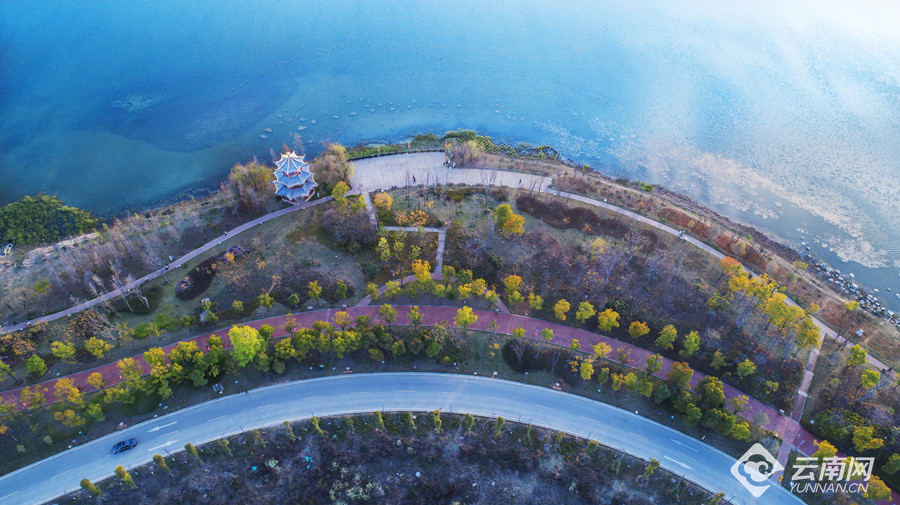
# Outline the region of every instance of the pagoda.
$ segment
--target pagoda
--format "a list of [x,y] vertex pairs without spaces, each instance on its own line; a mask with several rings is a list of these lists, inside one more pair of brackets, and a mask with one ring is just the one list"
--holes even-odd
[[312,197],[314,189],[317,185],[309,168],[310,164],[304,161],[304,156],[298,156],[295,152],[291,151],[283,154],[281,158],[275,162],[276,166],[274,173],[276,178],[273,183],[276,188],[275,195],[280,197],[286,202],[293,204],[298,204],[302,201],[307,201]]

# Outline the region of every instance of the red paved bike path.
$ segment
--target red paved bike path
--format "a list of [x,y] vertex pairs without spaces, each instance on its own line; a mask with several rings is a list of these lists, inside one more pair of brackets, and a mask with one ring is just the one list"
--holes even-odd
[[[568,347],[573,339],[578,339],[583,350],[588,351],[598,342],[604,342],[612,347],[611,357],[615,356],[619,348],[628,349],[631,359],[628,366],[644,370],[646,357],[654,353],[633,345],[595,333],[564,325],[520,315],[499,313],[485,310],[472,309],[479,319],[470,329],[489,330],[492,322],[496,322],[496,331],[509,335],[517,327],[525,328],[527,338],[543,341],[539,332],[547,327],[554,331],[553,343]],[[792,440],[798,433],[788,433],[788,427],[795,424],[772,408],[751,397],[747,409],[742,416],[752,421],[757,414],[765,413],[771,421],[764,427]],[[99,371],[108,385],[114,385],[121,380],[116,363],[106,365],[67,376],[87,393],[96,390],[87,383],[87,376]],[[424,326],[445,322],[452,323],[458,307],[432,306],[420,306]],[[335,312],[343,309],[329,309],[293,314],[297,328],[310,328],[315,321],[330,320]],[[285,315],[251,322],[245,324],[258,328],[267,323],[275,328],[275,338],[287,336],[287,332],[281,328],[285,320]],[[187,339],[197,343],[198,348],[204,350],[209,337],[216,334],[221,338],[226,349],[231,347],[226,328]],[[354,318],[360,315],[367,315],[378,320],[378,306],[364,306],[345,309]],[[20,395],[22,387],[0,393],[3,400],[21,406]],[[45,395],[48,402],[54,402],[56,398],[53,389],[57,378],[36,385],[47,389]],[[409,306],[396,306],[398,317],[394,324],[408,325],[407,313]],[[654,375],[663,379],[671,367],[672,360],[663,357],[662,370]],[[726,399],[730,399],[744,393],[725,384]],[[696,370],[691,380],[692,387],[706,375]],[[141,355],[134,357],[147,374],[149,367]],[[162,348],[168,353],[178,344],[174,343]]]

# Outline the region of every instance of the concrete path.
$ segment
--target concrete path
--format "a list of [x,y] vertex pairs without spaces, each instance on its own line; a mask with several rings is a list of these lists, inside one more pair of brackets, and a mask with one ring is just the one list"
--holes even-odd
[[[186,443],[200,444],[246,431],[317,416],[324,418],[355,413],[384,412],[429,412],[437,409],[443,412],[491,417],[501,416],[511,421],[531,424],[593,440],[647,461],[656,458],[662,467],[707,489],[711,493],[724,492],[732,503],[743,505],[799,505],[803,503],[785,489],[772,485],[761,498],[755,498],[730,474],[733,458],[702,442],[655,422],[626,411],[581,397],[540,387],[497,379],[449,374],[403,373],[341,375],[274,385],[224,397],[184,409],[120,431],[46,459],[0,478],[0,505],[41,503],[78,489],[80,479],[87,478],[95,482],[111,476],[116,465],[132,468],[151,461],[153,454],[178,453]],[[134,437],[139,443],[134,449],[113,456],[110,451],[115,441]],[[331,431],[331,427],[323,422],[324,431]]]
[[[316,206],[331,200],[330,196],[313,201],[276,211],[239,226],[226,232],[220,237],[209,242],[180,257],[173,260],[170,264],[172,268],[176,268],[221,244],[229,238],[251,229],[258,225],[293,212]],[[88,309],[106,301],[114,299],[149,281],[157,278],[166,272],[164,268],[150,273],[120,288],[65,310],[37,318],[29,322],[33,324],[38,324],[53,321]],[[18,324],[4,327],[0,327],[0,334],[21,330],[27,327],[27,323],[23,322]]]

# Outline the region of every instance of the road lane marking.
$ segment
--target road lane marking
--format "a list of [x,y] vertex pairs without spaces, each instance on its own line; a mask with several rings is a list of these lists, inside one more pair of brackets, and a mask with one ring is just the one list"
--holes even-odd
[[18,493],[20,491],[14,491],[14,492],[9,494],[2,497],[0,497],[0,500],[2,500],[14,495]]
[[634,437],[640,438],[646,440],[647,440],[646,437],[642,436],[632,432],[626,432],[630,435]]
[[155,427],[147,431],[151,432],[155,432],[166,427],[171,426],[178,423],[175,421],[168,424],[160,426]]
[[538,407],[553,411],[556,409],[554,409],[543,405],[537,404],[534,405],[537,407]]
[[669,457],[670,456],[663,456],[664,458],[674,462],[675,463],[686,469],[691,470],[692,470],[692,468],[684,463]]
[[55,478],[60,476],[73,470],[74,469],[70,469],[65,471],[64,471],[57,474],[52,477],[51,478],[51,479],[55,479]]
[[175,430],[175,431],[157,436],[157,437],[154,438],[159,438],[166,437],[178,432],[178,430]]
[[277,405],[277,404],[272,403],[274,404],[261,405],[263,406],[256,407],[256,409],[260,409]]
[[350,393],[352,394],[370,394],[370,392],[364,391],[359,391],[355,392]]
[[303,398],[303,400],[320,399],[325,397],[323,396],[313,396],[309,397]]
[[148,452],[151,452],[157,449],[164,448],[175,443],[174,441],[169,441],[159,446],[148,449],[147,453]]
[[227,417],[229,416],[227,415],[223,415],[209,420],[206,422],[211,422],[217,420]]
[[412,390],[398,390],[397,393],[416,393],[416,391]]
[[698,450],[694,448],[690,447],[683,443],[675,439],[670,439],[671,442],[684,448],[690,450],[694,452],[698,452]]

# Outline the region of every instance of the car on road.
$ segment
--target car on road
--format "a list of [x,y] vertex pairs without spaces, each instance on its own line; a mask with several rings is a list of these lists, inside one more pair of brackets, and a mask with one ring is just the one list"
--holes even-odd
[[133,448],[137,446],[138,444],[137,440],[133,438],[129,438],[131,439],[124,440],[117,443],[113,446],[113,453],[117,454],[122,452]]

